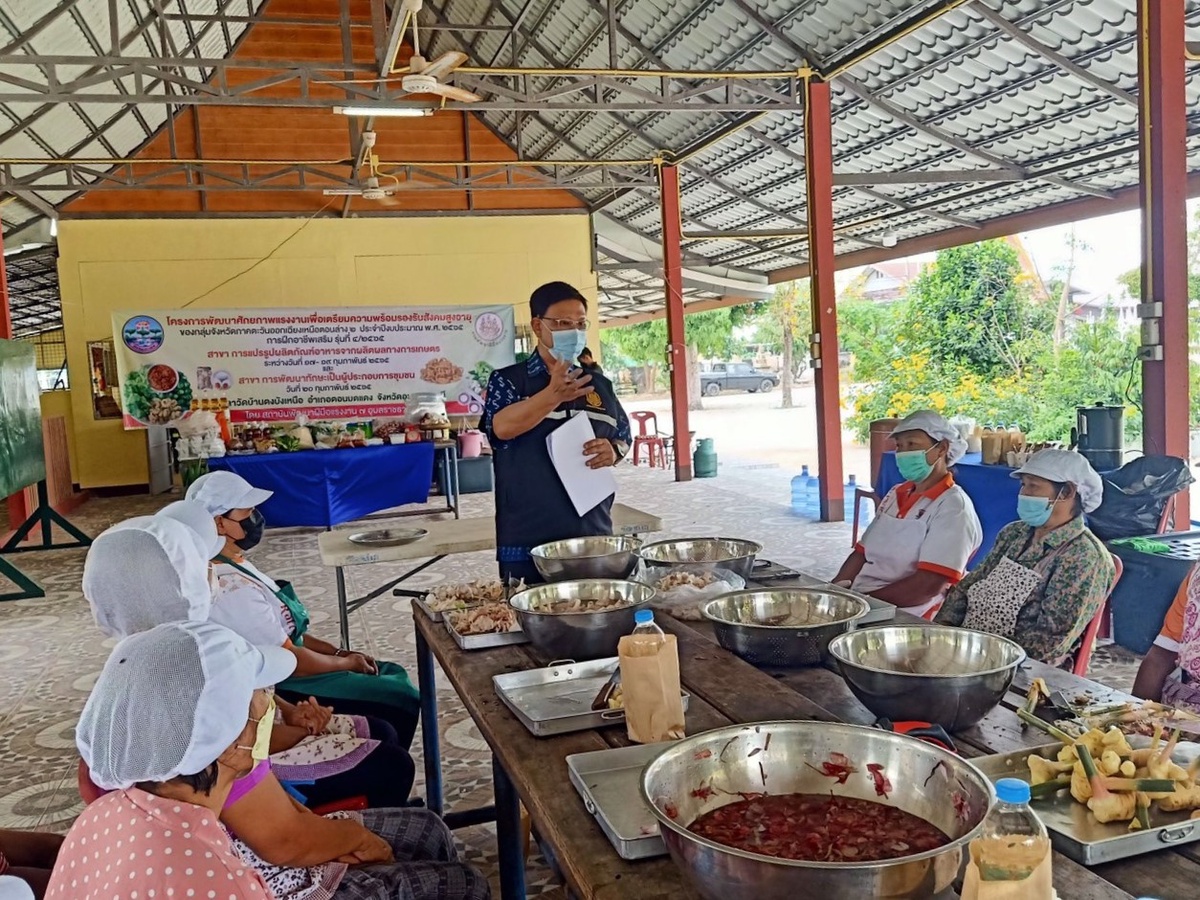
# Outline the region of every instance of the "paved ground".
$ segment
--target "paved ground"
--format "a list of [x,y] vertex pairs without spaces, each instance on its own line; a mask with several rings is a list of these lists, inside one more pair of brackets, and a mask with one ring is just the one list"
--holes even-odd
[[[25,555],[14,560],[48,590],[45,600],[0,603],[0,827],[65,830],[81,808],[76,791],[74,729],[81,707],[112,644],[97,633],[79,588],[84,552],[67,550]],[[676,485],[665,471],[624,466],[617,470],[623,500],[662,517],[667,535],[727,534],[760,540],[767,557],[818,575],[832,575],[850,547],[848,526],[807,522],[791,515],[779,481],[785,470],[740,468],[734,458],[714,478]],[[267,572],[293,580],[311,611],[313,633],[330,638],[337,636],[334,574],[320,564],[314,530],[271,530],[253,558]],[[439,678],[438,689],[448,804],[451,809],[482,804],[491,798],[490,764],[487,749],[447,682]],[[353,642],[379,657],[414,668],[412,614],[408,601],[384,597],[352,615]],[[91,535],[128,516],[151,512],[173,497],[90,500],[72,518]],[[429,586],[491,574],[495,566],[488,552],[451,557],[413,579],[413,585]],[[486,826],[460,832],[466,855],[494,875],[494,833]],[[1135,663],[1100,652],[1092,676],[1120,689],[1130,687]],[[400,574],[399,567],[382,564],[348,570],[349,591],[355,597]],[[531,895],[559,891],[549,871],[533,859],[530,871]],[[762,417],[765,445],[780,446],[773,415],[802,417],[804,410],[789,413],[762,408],[755,414]],[[471,495],[465,498],[466,515],[490,515],[491,495]],[[733,447],[745,434],[722,436]],[[718,407],[711,412],[717,418],[726,413]]]

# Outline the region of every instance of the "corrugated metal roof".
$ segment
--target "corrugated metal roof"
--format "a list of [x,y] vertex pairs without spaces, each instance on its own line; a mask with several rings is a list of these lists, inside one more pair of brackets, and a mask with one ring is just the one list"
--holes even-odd
[[[109,0],[77,0],[73,3],[44,0],[0,0],[0,74],[46,85],[45,75],[36,67],[4,65],[4,56],[26,54],[84,56],[107,54],[111,46],[110,9],[117,13],[115,28],[124,57],[163,57],[162,39],[166,38],[170,55],[210,59],[226,57],[248,26],[235,22],[224,23],[214,20],[190,29],[185,21],[166,19],[164,36],[154,12],[157,5],[170,12],[175,0],[120,0],[110,6]],[[0,155],[11,158],[125,157],[131,155],[166,123],[166,105],[117,106],[89,104],[82,93],[78,102],[67,104],[0,104]],[[50,193],[14,199],[0,209],[6,233],[45,215],[48,209],[69,199],[61,193]],[[231,4],[210,0],[187,0],[187,8],[192,14],[213,16]],[[247,0],[238,4],[243,15],[255,12],[265,0]],[[58,70],[59,78],[83,76],[85,69],[64,67]],[[14,167],[14,175],[31,174],[39,167]],[[159,82],[149,87],[151,94],[165,91]],[[132,86],[131,79],[122,79],[127,92]]]
[[[885,233],[902,241],[1137,184],[1137,79],[1135,0],[974,0],[944,14],[878,50],[833,81],[835,172],[869,174],[1012,167],[1023,180],[841,186],[835,190],[838,253],[882,245]],[[690,70],[836,66],[933,6],[926,0],[750,0],[639,2],[618,4],[622,64]],[[806,219],[802,129],[797,115],[771,114],[690,159],[682,173],[682,204],[686,231],[797,230]],[[719,114],[584,115],[543,112],[525,127],[559,158],[683,150],[731,121]],[[552,54],[528,46],[514,62],[501,36],[489,35],[489,51],[501,65],[607,66],[602,4],[594,0],[537,0],[522,21]],[[768,272],[807,261],[804,238],[689,241],[686,251],[711,263]],[[604,210],[650,238],[660,234],[658,198],[633,192],[604,203]],[[445,16],[452,21],[511,25],[525,5],[523,0],[500,0],[501,13],[486,0],[450,0]],[[1116,89],[1108,92],[1078,76],[1000,27],[1004,22]],[[1200,113],[1190,119],[1190,168],[1200,171],[1200,119]],[[1189,69],[1188,104],[1200,109],[1200,79]],[[436,51],[451,49],[457,37],[443,32],[435,38]],[[511,136],[511,121],[491,116],[493,127]],[[618,272],[601,281],[619,294]],[[1191,10],[1188,24],[1200,24],[1200,11]],[[646,272],[628,276],[644,284]],[[647,52],[632,49],[635,38]]]
[[[612,0],[619,33],[610,46],[607,0],[427,0],[424,19],[512,30],[427,32],[426,56],[464,47],[476,66],[607,68],[738,71],[797,69],[805,64],[832,73],[835,171],[840,175],[898,176],[889,182],[835,187],[836,249],[841,254],[981,224],[1064,201],[1100,196],[1137,184],[1135,0],[970,0],[931,20],[943,0]],[[636,112],[551,111],[479,114],[528,159],[636,159],[694,151],[681,171],[684,232],[791,232],[784,236],[688,240],[685,265],[764,274],[807,262],[803,135],[799,113],[774,112],[754,119],[699,109],[670,112],[651,108]],[[0,106],[0,153],[9,156],[126,155],[162,125],[165,107],[93,108],[82,98],[75,104]],[[43,0],[0,0],[0,53],[101,53],[108,42],[109,0],[78,0],[69,13],[56,15]],[[609,318],[659,309],[657,276],[642,257],[610,249],[600,276]],[[660,232],[658,199],[651,193],[634,191],[596,200],[596,207],[652,241]],[[171,19],[168,32],[183,56],[226,57],[245,28],[235,21],[189,33],[186,23]],[[127,54],[161,55],[157,27],[147,27],[156,0],[118,0],[118,33],[130,42]],[[1200,77],[1192,67],[1188,84],[1190,169],[1200,172]],[[977,170],[1008,171],[1010,180],[920,182],[902,178],[904,173]],[[10,201],[0,213],[9,227],[29,221],[60,194]],[[218,0],[187,0],[187,10],[214,15],[233,8]],[[702,150],[706,141],[738,124],[745,125]],[[533,87],[546,90],[560,79],[543,75]],[[238,13],[262,8],[261,0],[244,0]],[[1191,9],[1189,26],[1200,25],[1200,9]],[[642,262],[627,271],[617,267],[623,259]]]

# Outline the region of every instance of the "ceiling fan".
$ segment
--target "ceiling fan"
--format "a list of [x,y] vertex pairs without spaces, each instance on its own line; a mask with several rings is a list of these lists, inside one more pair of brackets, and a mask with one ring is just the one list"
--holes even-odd
[[405,92],[411,94],[433,94],[451,100],[467,103],[477,102],[482,99],[479,95],[467,90],[443,83],[441,79],[450,75],[469,60],[467,54],[457,51],[448,51],[430,62],[421,55],[418,24],[418,14],[423,6],[423,0],[403,0],[395,14],[405,16],[412,24],[412,43],[414,51],[400,84]]
[[[322,191],[325,196],[341,196],[358,197],[390,206],[398,205],[398,201],[393,198],[394,193],[401,188],[401,181],[394,176],[380,173],[378,167],[380,158],[373,152],[369,152],[366,158],[369,173],[356,187],[327,188]],[[371,151],[377,141],[375,132],[368,131],[362,133],[361,138],[364,148]],[[381,184],[381,178],[391,179],[396,184],[385,186]]]

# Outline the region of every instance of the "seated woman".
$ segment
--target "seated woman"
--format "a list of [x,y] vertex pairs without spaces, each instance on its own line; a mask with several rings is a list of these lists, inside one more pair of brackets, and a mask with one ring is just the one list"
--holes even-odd
[[8,900],[8,893],[17,896],[17,880],[29,887],[26,896],[42,900],[64,837],[56,834],[0,829],[0,875],[13,880],[7,883],[0,883],[0,900]]
[[1115,569],[1109,550],[1085,525],[1083,515],[1100,505],[1104,485],[1085,457],[1073,451],[1050,449],[1035,453],[1012,477],[1022,480],[1017,508],[1020,519],[1001,530],[991,551],[974,571],[951,589],[935,622],[998,634],[1018,642],[1032,658],[1057,666],[1072,660],[1083,634],[1111,590]]
[[[84,566],[83,589],[100,629],[110,637],[124,637],[169,621],[209,621],[213,600],[208,579],[208,562],[198,549],[215,545],[215,525],[201,508],[195,522],[209,533],[202,534],[164,514],[122,522],[99,535],[89,550]],[[306,802],[314,806],[361,795],[373,806],[403,806],[407,801],[416,769],[407,751],[396,744],[395,732],[386,722],[362,717],[335,716],[314,701],[304,700],[299,704],[281,703],[279,721],[273,730],[271,748],[274,767],[281,781],[300,783]],[[241,637],[251,642],[260,636],[251,629]],[[272,637],[265,645],[282,645]],[[180,515],[179,503],[170,512]]]
[[[216,896],[233,900],[271,900],[272,894],[257,873],[236,854],[218,818],[235,779],[247,775],[267,753],[271,727],[269,695],[262,690],[288,676],[295,660],[280,648],[257,649],[228,630],[207,622],[164,624],[121,640],[109,657],[86,704],[76,732],[78,747],[95,783],[111,792],[87,807],[67,834],[48,887],[46,900],[109,900],[117,896],[163,897]],[[204,865],[188,866],[181,861],[186,857],[203,858]]]
[[1190,710],[1200,715],[1200,565],[1193,567],[1180,586],[1163,622],[1162,629],[1140,665],[1133,688],[1135,696]]
[[309,613],[289,583],[274,581],[251,564],[243,555],[260,542],[266,521],[256,507],[271,497],[271,492],[255,488],[244,479],[232,472],[216,471],[197,479],[188,489],[187,498],[204,506],[227,541],[215,570],[218,577],[216,608],[229,601],[241,607],[258,606],[258,618],[267,619],[273,614],[284,644],[297,656],[297,674],[279,687],[286,697],[314,697],[334,704],[343,712],[375,716],[389,722],[397,730],[401,746],[410,747],[419,717],[419,694],[403,667],[391,662],[378,662],[362,652],[343,650],[308,633]]
[[946,589],[962,580],[968,563],[982,542],[982,529],[970,498],[955,483],[949,468],[965,454],[966,443],[946,419],[932,411],[918,411],[903,419],[891,433],[897,445],[896,461],[904,482],[891,490],[881,502],[876,515],[834,580],[902,608],[915,615],[931,618],[941,603]]

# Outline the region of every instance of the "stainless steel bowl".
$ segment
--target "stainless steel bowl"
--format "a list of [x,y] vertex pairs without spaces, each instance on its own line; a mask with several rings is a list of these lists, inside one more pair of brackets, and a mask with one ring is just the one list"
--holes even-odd
[[637,552],[642,543],[639,538],[624,536],[595,536],[590,537],[567,539],[540,545],[531,550],[531,556],[541,576],[549,582],[593,578],[626,579],[633,573],[638,564]]
[[700,572],[722,569],[734,572],[745,579],[749,579],[757,555],[762,549],[762,545],[748,540],[718,537],[714,538],[689,538],[660,541],[645,545],[637,552],[652,576],[659,569],[678,569]]
[[[530,641],[539,652],[552,659],[569,659],[579,661],[616,656],[619,638],[633,631],[635,612],[650,603],[656,592],[640,582],[611,579],[588,579],[557,582],[536,586],[515,594],[509,601]],[[626,605],[590,612],[557,613],[548,611],[549,606],[560,601],[607,598],[615,594],[627,601]]]
[[747,590],[730,593],[709,602],[702,609],[703,616],[712,622],[720,645],[754,665],[789,667],[818,665],[828,656],[828,644],[835,637],[855,627],[856,622],[868,613],[871,607],[866,600],[847,592],[816,588],[783,590]]
[[[907,736],[859,726],[805,721],[782,721],[724,727],[673,743],[648,765],[642,775],[642,797],[657,817],[668,851],[702,898],[713,900],[786,900],[815,895],[824,900],[860,900],[864,898],[928,898],[949,887],[957,876],[964,846],[975,836],[995,796],[989,780],[965,760],[938,747]],[[697,836],[685,827],[704,813],[740,799],[739,794],[764,792],[772,794],[813,793],[885,802],[928,821],[950,836],[950,843],[936,850],[886,861],[855,863],[830,863],[787,860],[734,849]],[[857,770],[843,785],[821,773],[821,766],[834,752],[847,755]],[[878,764],[893,787],[886,799],[877,796],[868,764]]]
[[829,651],[854,695],[873,713],[897,721],[916,720],[936,723],[953,732],[976,724],[1001,701],[1026,653],[1018,644],[1001,636],[949,626],[892,625],[862,629],[842,635],[830,642]]

